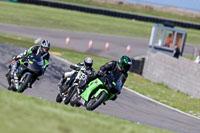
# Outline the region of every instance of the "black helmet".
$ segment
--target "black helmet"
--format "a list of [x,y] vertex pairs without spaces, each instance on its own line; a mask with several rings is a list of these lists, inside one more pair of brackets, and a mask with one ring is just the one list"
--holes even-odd
[[43,40],[40,45],[40,51],[43,53],[47,53],[49,51],[50,47],[50,42],[47,40]]
[[86,59],[85,57],[84,64],[85,68],[88,69],[92,67],[93,63],[93,59],[89,57],[87,57]]
[[127,56],[122,56],[119,61],[118,64],[122,71],[127,72],[130,68],[132,64],[132,60]]

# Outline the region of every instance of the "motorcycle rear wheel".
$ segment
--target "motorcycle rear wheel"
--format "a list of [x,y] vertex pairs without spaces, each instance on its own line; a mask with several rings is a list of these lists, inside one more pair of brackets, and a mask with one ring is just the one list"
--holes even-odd
[[57,103],[61,103],[62,101],[62,97],[58,92],[57,98],[56,96],[56,101]]

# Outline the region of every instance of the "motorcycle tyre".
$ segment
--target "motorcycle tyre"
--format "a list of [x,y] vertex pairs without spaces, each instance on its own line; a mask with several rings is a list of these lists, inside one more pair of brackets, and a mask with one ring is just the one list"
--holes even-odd
[[61,103],[62,101],[62,97],[58,92],[57,98],[56,96],[56,101],[57,103]]
[[30,74],[28,74],[25,79],[25,80],[20,89],[21,90],[17,90],[17,92],[22,93],[26,90],[24,89],[27,89],[28,84],[30,81],[32,77],[32,75]]
[[[104,99],[109,95],[104,91],[102,91],[99,96],[94,98],[95,99],[90,99],[86,106],[87,111],[88,110],[92,110],[91,111],[95,109],[104,102]],[[92,100],[97,100],[95,102],[91,104]]]

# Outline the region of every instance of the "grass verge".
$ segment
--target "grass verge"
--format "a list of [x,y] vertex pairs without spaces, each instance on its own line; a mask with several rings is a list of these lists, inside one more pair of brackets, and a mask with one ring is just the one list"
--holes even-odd
[[0,89],[0,119],[1,119],[0,124],[0,132],[5,133],[35,133],[39,132],[46,133],[93,133],[94,131],[97,133],[128,133],[138,132],[153,133],[170,133],[167,131],[155,128],[134,123],[124,120],[117,118],[104,115],[97,113],[84,110],[76,108],[69,107],[59,104],[43,100],[33,97],[11,92],[4,90]]
[[[99,33],[115,35],[134,37],[145,38],[150,38],[151,31],[153,24],[145,22],[128,20],[128,19],[117,18],[100,15],[91,14],[80,12],[68,10],[59,9],[46,7],[31,5],[15,3],[4,2],[0,2],[0,23],[13,24],[27,26],[38,27],[40,28],[57,29],[75,31],[88,32],[95,33]],[[187,43],[192,44],[199,44],[200,40],[198,36],[200,33],[200,31],[196,30],[188,30],[188,36]]]
[[[126,83],[125,82],[125,86],[138,92],[142,94],[158,101],[188,113],[198,117],[200,117],[200,99],[191,98],[191,97],[187,95],[180,92],[175,91],[162,84],[153,83],[148,80],[145,79],[138,75],[129,72],[129,76]],[[89,56],[93,58],[94,60],[94,69],[97,70],[102,65],[108,61],[110,61],[110,59],[106,58],[102,58],[95,56],[69,50],[60,48],[52,47],[50,51],[52,51],[61,53],[61,57],[68,60],[69,61],[75,63],[81,62],[85,57]],[[26,38],[0,33],[0,43],[9,44],[11,44],[24,47],[29,47],[33,45],[33,39]]]

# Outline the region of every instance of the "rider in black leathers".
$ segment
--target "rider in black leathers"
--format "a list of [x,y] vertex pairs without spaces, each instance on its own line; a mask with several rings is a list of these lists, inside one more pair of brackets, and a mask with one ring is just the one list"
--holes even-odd
[[[109,73],[110,72],[114,73],[113,74],[113,76],[117,82],[121,82],[122,84],[121,88],[122,88],[128,76],[128,72],[132,64],[132,60],[127,56],[122,56],[119,61],[112,61],[108,62],[102,66],[100,68],[97,75],[101,75],[102,76]],[[116,100],[117,96],[117,94],[116,94],[114,98],[111,100]],[[121,93],[119,92],[117,93],[119,94]]]

